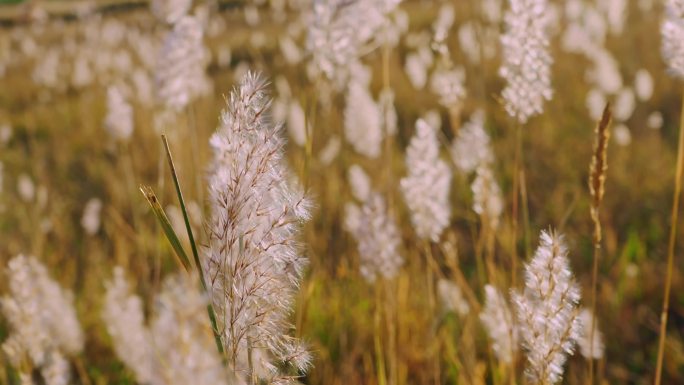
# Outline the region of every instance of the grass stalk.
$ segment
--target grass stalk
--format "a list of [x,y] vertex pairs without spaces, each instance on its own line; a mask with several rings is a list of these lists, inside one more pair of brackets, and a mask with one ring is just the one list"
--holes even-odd
[[664,355],[666,334],[672,278],[674,266],[674,254],[676,241],[679,204],[679,198],[681,191],[682,176],[684,169],[684,99],[683,97],[679,133],[675,179],[675,185],[671,215],[671,223],[669,235],[667,265],[666,279],[665,283],[659,337],[657,362],[654,385],[660,385],[662,377],[662,370]]
[[[183,216],[186,229],[193,256],[196,269],[203,289],[205,293],[210,294],[207,288],[206,281],[203,272],[196,245],[182,193],[176,171],[167,139],[165,135],[162,135],[162,139],[165,149],[174,184]],[[219,352],[223,357],[223,347],[217,326],[216,316],[211,301],[207,305],[207,311],[210,319],[215,340]]]
[[594,362],[593,355],[594,347],[593,345],[596,326],[596,312],[599,259],[601,255],[601,247],[602,233],[599,212],[605,189],[604,190],[607,166],[607,150],[609,135],[609,126],[612,118],[611,113],[610,106],[606,105],[603,112],[602,117],[595,129],[596,138],[593,155],[590,166],[589,187],[590,193],[592,199],[590,209],[591,218],[594,226],[592,241],[593,245],[592,291],[592,301],[591,305],[592,317],[589,340],[590,341],[589,374],[588,384],[592,385],[594,381]]
[[515,151],[513,177],[512,202],[512,220],[511,255],[511,287],[516,287],[517,279],[517,267],[518,263],[517,246],[518,220],[520,174],[521,167],[522,145],[522,124],[516,121],[515,134]]
[[374,325],[374,343],[376,363],[376,374],[379,385],[387,385],[387,380],[385,360],[384,350],[381,337],[382,333],[381,323],[382,315],[382,307],[384,300],[384,295],[383,297],[381,282],[376,282],[375,289]]

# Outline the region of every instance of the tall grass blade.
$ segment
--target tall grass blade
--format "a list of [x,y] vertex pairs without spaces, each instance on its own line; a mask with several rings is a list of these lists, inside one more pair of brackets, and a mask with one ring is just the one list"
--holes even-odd
[[160,204],[158,199],[152,188],[148,186],[140,186],[140,190],[147,200],[151,207],[153,212],[161,225],[165,235],[175,252],[185,270],[190,272],[192,268],[192,265],[185,251],[168,218]]
[[[165,135],[162,135],[162,137],[174,184],[179,201],[184,220],[189,241],[193,255],[193,257],[197,272],[199,276],[202,287],[205,293],[209,294],[199,258],[195,240],[192,232],[186,207],[178,179],[175,167],[167,139]],[[209,301],[207,307],[208,314],[210,319],[216,343],[219,352],[223,357],[223,345],[218,330],[215,312],[211,301]]]

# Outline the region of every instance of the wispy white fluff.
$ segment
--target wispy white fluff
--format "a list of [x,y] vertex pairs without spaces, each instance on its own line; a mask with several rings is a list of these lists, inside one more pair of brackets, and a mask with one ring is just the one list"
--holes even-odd
[[662,54],[671,74],[676,77],[680,78],[684,78],[684,1],[680,0],[667,0],[665,7],[665,18],[662,23],[661,27],[662,43]]
[[71,293],[63,291],[59,284],[50,278],[46,268],[36,258],[19,255],[8,262],[5,273],[9,289],[8,294],[0,299],[0,311],[9,324],[9,337],[3,342],[2,347],[11,364],[21,371],[21,363],[28,359],[34,368],[39,369],[46,383],[57,385],[69,383],[70,369],[64,355],[75,355],[82,351],[84,343],[84,336],[77,318]]
[[178,21],[187,14],[192,5],[192,0],[152,0],[150,3],[150,8],[155,17],[162,22],[172,24]]
[[291,365],[301,372],[309,367],[309,355],[302,343],[289,335],[291,327],[288,321],[298,283],[307,260],[299,251],[297,239],[300,223],[309,217],[309,202],[297,187],[289,185],[282,155],[283,144],[280,127],[266,120],[266,111],[270,103],[266,90],[266,83],[256,75],[248,73],[227,99],[227,106],[222,115],[220,126],[210,139],[213,156],[209,177],[209,199],[211,210],[208,245],[202,254],[203,267],[218,318],[219,330],[231,364],[237,372],[248,373],[251,368],[256,375],[267,381],[286,381],[280,372],[281,364]]
[[112,341],[113,347],[117,356],[135,375],[138,382],[153,384],[157,378],[151,334],[145,324],[145,318],[141,299],[132,293],[122,268],[118,267],[114,270],[114,279],[106,284],[106,292],[102,317]]
[[464,317],[470,312],[470,307],[465,299],[459,286],[455,283],[446,279],[440,279],[437,283],[437,291],[440,299],[443,305],[446,310],[456,312],[459,316]]
[[132,135],[134,126],[133,113],[133,109],[127,100],[122,89],[116,86],[110,86],[107,90],[107,113],[104,122],[104,127],[112,138],[116,140],[127,141]]
[[206,93],[210,90],[210,85],[206,75],[207,57],[205,48],[203,44],[203,31],[202,26],[196,18],[191,16],[183,16],[174,26],[165,38],[163,45],[158,57],[156,72],[157,93],[164,105],[172,110],[182,110],[197,97]]
[[392,88],[386,88],[381,91],[378,102],[381,111],[382,121],[382,126],[384,130],[384,134],[387,135],[392,136],[396,134],[398,130],[398,120],[396,108],[394,102],[395,97]]
[[377,278],[392,279],[397,275],[403,263],[403,258],[399,251],[401,241],[399,229],[395,219],[388,211],[385,201],[379,193],[372,193],[361,208],[353,204],[347,204],[346,221],[346,227],[356,239],[360,258],[360,271],[366,282],[373,283]]
[[17,191],[21,199],[26,202],[30,202],[34,200],[36,195],[36,189],[35,184],[33,180],[29,175],[23,173],[18,176],[17,182]]
[[299,102],[294,100],[289,103],[287,118],[287,125],[288,131],[294,143],[301,147],[305,145],[307,135],[306,118],[304,110]]
[[[583,308],[580,313],[579,318],[582,326],[580,336],[577,342],[580,348],[580,352],[584,358],[599,359],[603,358],[605,348],[603,340],[603,336],[599,328],[598,321],[593,321],[594,317],[590,309]],[[592,322],[594,322],[593,343],[592,341],[591,334]]]
[[562,380],[563,368],[568,355],[573,355],[576,342],[582,333],[578,305],[580,298],[580,291],[571,271],[567,257],[568,253],[562,236],[542,230],[540,244],[533,257],[525,266],[525,288],[522,293],[516,292],[512,294],[516,309],[521,337],[526,350],[528,365],[525,373],[533,383],[542,383],[555,384]]
[[113,282],[108,283],[103,318],[105,322],[117,355],[135,375],[138,382],[154,385],[178,385],[191,383],[204,385],[229,384],[241,384],[237,381],[231,381],[218,353],[206,309],[207,299],[200,292],[197,284],[190,275],[172,275],[164,280],[161,291],[156,298],[152,319],[146,327],[140,298],[132,293],[121,268],[116,267]]
[[361,167],[355,164],[348,169],[348,178],[351,189],[352,194],[355,198],[361,202],[365,202],[371,194],[371,182],[369,177]]
[[459,170],[464,173],[469,173],[475,171],[479,165],[492,163],[494,159],[489,136],[485,130],[484,125],[484,113],[481,109],[472,114],[470,119],[458,132],[456,137],[453,141],[450,149],[453,160]]
[[337,157],[340,151],[341,147],[341,139],[337,136],[332,136],[323,148],[318,155],[318,159],[322,165],[326,166],[331,164],[333,160]]
[[317,72],[322,73],[330,79],[342,84],[347,80],[349,65],[358,59],[381,28],[391,22],[387,17],[397,6],[401,0],[315,0],[313,6],[313,19],[310,23],[307,38],[307,48],[312,54],[313,65]]
[[634,85],[635,92],[638,99],[643,102],[648,101],[652,97],[654,89],[654,82],[653,78],[648,70],[644,68],[640,68],[637,72],[635,76]]
[[473,194],[473,210],[483,218],[483,222],[489,225],[492,230],[497,230],[500,218],[504,208],[504,202],[500,188],[489,165],[483,164],[477,168],[476,177],[471,186]]
[[163,284],[162,289],[155,303],[155,316],[151,322],[152,338],[153,346],[159,360],[158,367],[162,369],[161,377],[167,379],[167,383],[180,385],[185,384],[211,385],[220,384],[232,384],[237,382],[228,381],[228,376],[224,367],[216,346],[210,322],[206,312],[207,298],[201,293],[195,280],[188,275],[177,275],[166,278]]
[[420,118],[416,123],[416,131],[407,150],[406,161],[408,175],[400,180],[400,187],[411,214],[411,221],[418,236],[423,239],[438,241],[443,231],[449,224],[451,213],[451,206],[449,200],[449,193],[452,176],[450,168],[440,157],[439,141],[437,135],[437,130]]
[[498,289],[488,283],[485,287],[485,302],[484,307],[480,315],[480,319],[484,326],[489,336],[493,350],[499,361],[506,363],[511,363],[514,355],[518,348],[518,328],[516,322],[509,305],[506,299]]
[[510,0],[510,6],[505,15],[506,33],[501,37],[503,48],[503,63],[499,74],[508,82],[502,93],[506,112],[520,123],[526,123],[530,117],[543,113],[544,102],[551,99],[552,95],[550,76],[550,68],[552,61],[549,51],[549,43],[547,35],[547,20],[546,13],[548,5],[546,0]]
[[81,219],[81,225],[85,231],[89,235],[93,235],[97,233],[100,227],[101,219],[100,214],[101,216],[102,203],[100,199],[96,198],[90,198],[86,204]]
[[440,104],[445,107],[448,108],[461,104],[466,94],[466,91],[464,86],[465,76],[465,71],[461,68],[455,68],[453,69],[445,69],[437,70],[431,75],[430,85],[431,91],[438,96]]
[[380,155],[383,136],[381,111],[368,90],[368,86],[358,81],[352,81],[349,85],[346,97],[346,103],[344,113],[344,119],[345,137],[352,146],[354,150],[363,155],[370,158],[376,158]]

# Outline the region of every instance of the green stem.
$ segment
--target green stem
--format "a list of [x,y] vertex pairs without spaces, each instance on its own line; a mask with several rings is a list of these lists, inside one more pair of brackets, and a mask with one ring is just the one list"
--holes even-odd
[[[194,260],[203,290],[209,295],[206,283],[193,234],[190,224],[182,193],[171,153],[166,136],[162,134],[162,140],[164,144],[178,199],[180,203],[181,208]],[[207,310],[210,319],[215,340],[219,353],[223,356],[224,351],[220,336],[218,331],[216,317],[214,309],[210,301],[207,305]]]

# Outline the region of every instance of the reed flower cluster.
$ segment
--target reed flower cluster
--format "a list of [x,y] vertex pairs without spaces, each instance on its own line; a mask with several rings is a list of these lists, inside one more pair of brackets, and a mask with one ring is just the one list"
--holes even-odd
[[485,286],[485,305],[483,310],[480,314],[480,319],[490,337],[492,348],[498,360],[504,363],[512,363],[515,353],[518,349],[519,333],[517,324],[514,316],[511,311],[510,306],[504,295],[495,287],[489,284]]
[[102,317],[107,326],[116,354],[135,375],[138,382],[151,385],[200,384],[241,384],[236,378],[232,381],[222,362],[215,345],[209,319],[205,315],[207,298],[200,293],[198,287],[188,274],[172,275],[164,280],[161,291],[157,296],[151,321],[145,322],[142,300],[132,292],[127,282],[122,268],[118,267],[114,272],[113,280],[108,283]]
[[440,159],[440,151],[437,130],[420,118],[416,123],[416,131],[407,150],[406,157],[406,163],[409,174],[400,181],[400,187],[410,211],[412,224],[419,238],[438,241],[443,231],[449,224],[451,213],[451,206],[449,200],[449,195],[452,173],[446,162]]
[[165,106],[172,110],[181,111],[196,98],[206,93],[211,89],[210,84],[206,76],[207,56],[206,50],[203,44],[203,26],[195,16],[183,16],[174,24],[172,29],[165,38],[157,60],[157,67],[155,72],[158,96]]
[[84,345],[84,336],[74,308],[72,295],[61,288],[58,283],[50,278],[46,268],[36,258],[19,255],[8,262],[5,273],[9,287],[9,293],[0,299],[0,311],[8,322],[10,332],[9,336],[2,344],[2,349],[11,363],[18,371],[23,383],[33,384],[31,378],[33,369],[38,370],[47,385],[66,385],[70,383],[70,367],[67,357],[80,353]]
[[505,79],[507,84],[502,93],[505,108],[508,114],[522,124],[526,123],[529,118],[542,112],[544,101],[550,100],[552,96],[552,89],[550,79],[551,74],[550,69],[552,58],[549,52],[549,43],[547,34],[548,18],[546,14],[548,5],[546,0],[509,0],[510,9],[505,14],[506,33],[501,38],[503,49],[503,63],[500,69],[500,75]]
[[665,8],[665,19],[661,25],[662,45],[662,53],[671,74],[679,78],[684,78],[684,1],[680,0],[667,0]]
[[268,381],[287,381],[291,379],[280,370],[285,364],[303,373],[309,366],[310,357],[303,343],[288,334],[292,327],[288,321],[298,283],[308,259],[300,253],[297,237],[301,223],[309,218],[309,201],[298,187],[291,184],[282,158],[283,142],[280,126],[270,122],[266,116],[270,101],[266,91],[267,83],[254,73],[247,73],[227,99],[227,106],[222,115],[221,124],[209,141],[213,151],[213,159],[208,179],[211,216],[209,223],[209,242],[201,257],[205,276],[217,314],[220,334],[230,363],[236,371]]
[[555,233],[542,231],[540,238],[540,244],[533,257],[525,266],[525,288],[523,292],[513,292],[513,300],[516,308],[520,334],[526,352],[528,364],[526,374],[533,383],[550,384],[558,383],[562,379],[563,367],[568,355],[573,355],[576,342],[581,336],[582,324],[579,317],[580,290],[573,277],[567,257],[568,252],[563,237]]

